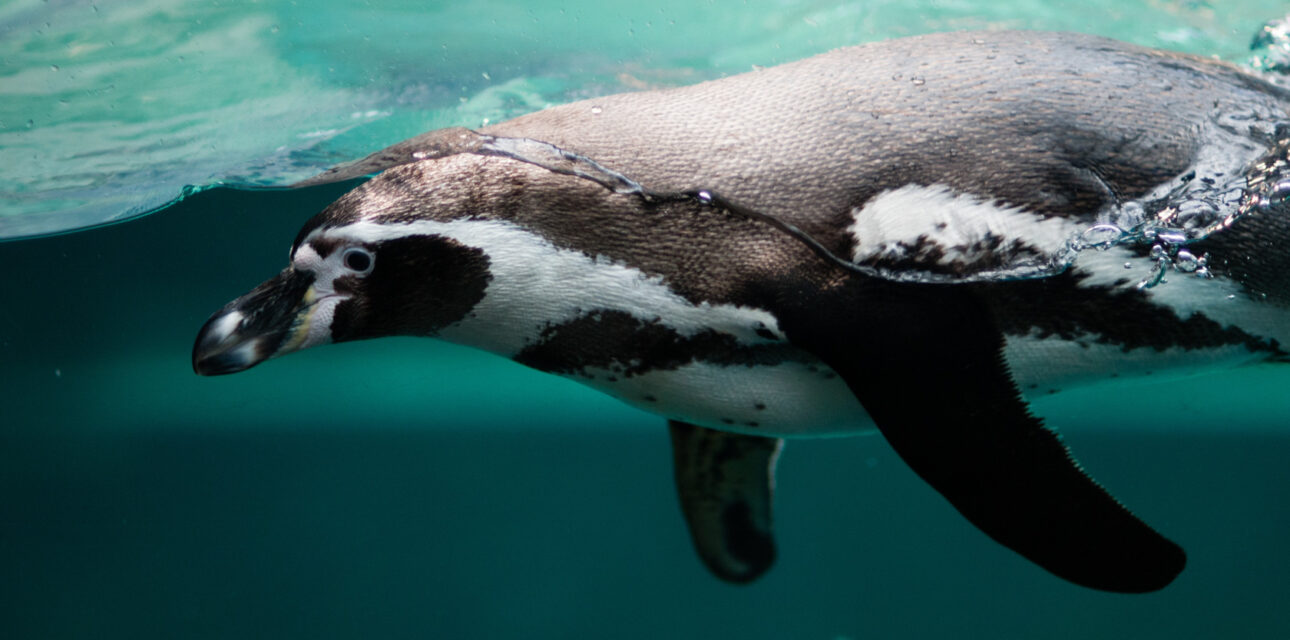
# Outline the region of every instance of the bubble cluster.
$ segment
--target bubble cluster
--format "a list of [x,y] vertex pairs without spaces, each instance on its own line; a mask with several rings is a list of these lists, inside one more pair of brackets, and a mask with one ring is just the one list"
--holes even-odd
[[1261,159],[1252,166],[1247,177],[1247,188],[1238,210],[1237,217],[1256,209],[1269,209],[1290,200],[1290,127],[1282,125],[1277,130],[1279,142],[1268,155]]
[[1149,274],[1134,286],[1138,289],[1144,289],[1151,288],[1166,282],[1166,275],[1171,269],[1181,273],[1194,275],[1198,277],[1206,278],[1211,277],[1208,267],[1209,255],[1205,254],[1198,257],[1186,247],[1178,244],[1158,243],[1152,246],[1148,256],[1151,263],[1151,268]]
[[1284,18],[1273,20],[1265,24],[1256,36],[1251,44],[1251,49],[1254,54],[1249,64],[1259,70],[1276,73],[1290,73],[1290,16]]
[[[1068,242],[1073,254],[1090,249],[1105,250],[1115,246],[1137,247],[1139,251],[1145,250],[1150,265],[1148,274],[1135,285],[1140,289],[1151,288],[1166,282],[1166,276],[1171,271],[1203,278],[1211,277],[1208,254],[1197,254],[1193,248],[1195,243],[1230,227],[1236,220],[1251,214],[1290,215],[1290,123],[1275,126],[1274,143],[1268,152],[1238,175],[1213,172],[1209,174],[1192,172],[1179,178],[1175,187],[1162,197],[1119,205],[1104,213],[1098,222],[1085,229]],[[1125,269],[1132,269],[1135,263],[1125,263]],[[1290,21],[1284,27],[1290,33]]]
[[[1184,230],[1145,224],[1127,230],[1115,224],[1096,224],[1086,230],[1070,244],[1075,253],[1088,249],[1105,250],[1114,246],[1127,245],[1150,246],[1147,257],[1151,264],[1149,273],[1134,286],[1139,289],[1151,288],[1164,283],[1169,270],[1204,278],[1212,277],[1208,268],[1209,254],[1197,256],[1187,245],[1193,240]],[[1128,270],[1133,268],[1133,262],[1126,262],[1123,267]]]

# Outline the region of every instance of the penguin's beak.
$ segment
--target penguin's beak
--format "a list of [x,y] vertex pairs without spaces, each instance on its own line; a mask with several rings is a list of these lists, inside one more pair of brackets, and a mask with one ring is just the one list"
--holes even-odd
[[314,275],[288,268],[246,294],[227,304],[207,321],[197,336],[192,357],[193,370],[200,375],[221,375],[242,371],[268,359],[298,349],[302,330],[307,331],[309,316],[313,308],[311,298]]

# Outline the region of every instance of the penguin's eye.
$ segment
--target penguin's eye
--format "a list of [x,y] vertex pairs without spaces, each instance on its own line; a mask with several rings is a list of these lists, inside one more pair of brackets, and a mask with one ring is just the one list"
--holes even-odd
[[369,250],[358,247],[352,247],[345,250],[342,256],[342,262],[346,268],[361,275],[365,275],[371,272],[374,264],[374,255]]

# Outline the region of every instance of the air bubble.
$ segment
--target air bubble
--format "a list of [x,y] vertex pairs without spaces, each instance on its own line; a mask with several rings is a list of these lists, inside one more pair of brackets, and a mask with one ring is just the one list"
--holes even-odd
[[1196,272],[1201,266],[1200,262],[1192,253],[1185,249],[1180,249],[1174,259],[1174,265],[1176,269],[1185,273],[1189,273]]
[[1212,272],[1208,269],[1209,259],[1209,254],[1207,253],[1201,256],[1196,260],[1197,266],[1195,273],[1197,277],[1208,279],[1213,277]]
[[1108,224],[1098,224],[1086,230],[1081,234],[1080,241],[1081,247],[1089,247],[1103,249],[1109,248],[1118,242],[1124,234],[1122,229],[1116,225]]
[[1167,260],[1158,260],[1155,264],[1152,270],[1151,274],[1137,284],[1136,288],[1140,290],[1151,288],[1163,283],[1167,264]]
[[1290,180],[1282,180],[1273,186],[1269,191],[1267,199],[1278,203],[1290,199]]

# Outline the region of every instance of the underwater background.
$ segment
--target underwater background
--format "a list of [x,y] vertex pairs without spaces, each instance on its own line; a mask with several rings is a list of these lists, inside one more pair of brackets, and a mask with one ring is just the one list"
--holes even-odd
[[311,349],[234,376],[198,379],[188,361],[195,333],[211,312],[281,268],[299,225],[354,184],[294,190],[273,189],[431,128],[494,122],[549,105],[605,93],[690,83],[805,57],[834,47],[924,32],[984,28],[1070,29],[1246,63],[1258,27],[1287,11],[1283,1],[914,1],[410,2],[115,2],[0,0],[0,238],[0,420],[0,638],[914,638],[1290,638],[1289,367],[1258,366],[1196,377],[1080,389],[1037,400],[1033,408],[1061,432],[1087,470],[1133,510],[1188,551],[1190,565],[1174,584],[1159,593],[1125,597],[1064,583],[989,540],[908,470],[880,437],[790,441],[780,460],[775,511],[779,561],[767,576],[750,586],[728,586],[709,575],[694,554],[673,492],[669,438],[661,420],[576,385],[482,353],[426,339],[388,339]]

